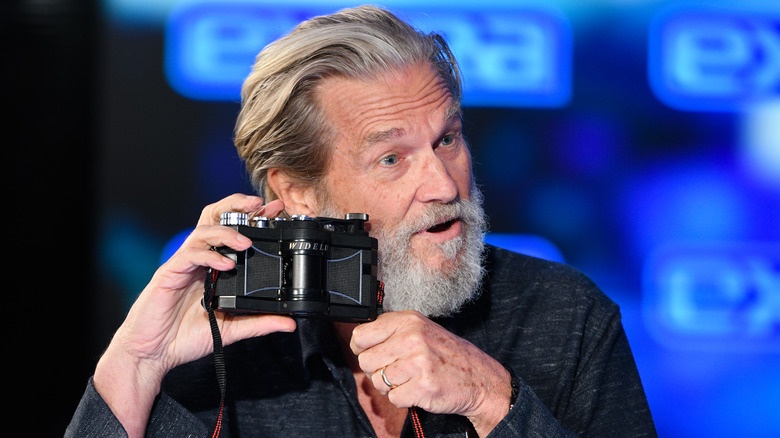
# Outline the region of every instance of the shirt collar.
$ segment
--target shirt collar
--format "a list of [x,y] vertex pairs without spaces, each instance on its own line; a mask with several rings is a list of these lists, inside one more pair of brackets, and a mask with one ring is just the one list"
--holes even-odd
[[313,357],[320,357],[325,361],[327,365],[346,366],[335,332],[333,325],[330,321],[314,318],[301,318],[297,320],[297,331],[301,348],[302,359],[305,366]]

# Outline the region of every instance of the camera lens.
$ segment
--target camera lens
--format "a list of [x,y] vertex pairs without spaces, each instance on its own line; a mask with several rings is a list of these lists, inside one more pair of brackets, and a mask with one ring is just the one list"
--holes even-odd
[[306,311],[312,313],[327,312],[329,300],[327,288],[327,263],[330,245],[328,239],[316,239],[310,238],[296,238],[282,241],[282,248],[280,252],[283,260],[282,265],[282,284],[281,297],[284,301],[305,303]]

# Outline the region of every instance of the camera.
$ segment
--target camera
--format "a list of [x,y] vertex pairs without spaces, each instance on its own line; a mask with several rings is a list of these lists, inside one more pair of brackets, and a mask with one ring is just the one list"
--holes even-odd
[[233,227],[253,241],[251,247],[244,251],[236,251],[225,246],[215,249],[236,261],[235,268],[229,271],[214,271],[209,279],[211,288],[210,303],[212,309],[232,314],[281,314],[299,317],[316,317],[334,321],[363,322],[374,320],[382,311],[383,288],[377,277],[378,256],[376,239],[369,236],[363,225],[369,217],[362,213],[349,213],[342,219],[323,217],[293,216],[289,219],[250,218],[246,213],[228,212],[221,215],[220,225]]

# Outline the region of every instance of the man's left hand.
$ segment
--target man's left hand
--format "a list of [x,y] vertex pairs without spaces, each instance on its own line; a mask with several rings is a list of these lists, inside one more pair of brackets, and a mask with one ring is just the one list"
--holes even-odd
[[457,414],[468,418],[480,436],[486,436],[508,412],[511,393],[511,378],[507,370],[494,359],[466,340],[456,336],[414,310],[384,313],[375,321],[357,326],[353,332],[350,347],[357,356],[361,369],[368,374],[377,390],[386,395],[395,406],[402,408],[415,406],[432,413]]

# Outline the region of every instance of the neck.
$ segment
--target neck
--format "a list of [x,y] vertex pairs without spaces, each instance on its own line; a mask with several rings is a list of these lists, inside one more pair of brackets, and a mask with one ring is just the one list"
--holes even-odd
[[393,405],[386,396],[379,393],[373,385],[371,379],[359,366],[358,358],[351,350],[349,346],[353,331],[357,324],[335,322],[334,327],[343,354],[354,376],[357,390],[358,400],[378,437],[382,438],[399,437],[402,431],[407,411]]
[[351,350],[350,347],[352,332],[357,325],[356,323],[334,322],[333,324],[340,348],[343,355],[353,372],[361,371],[358,364],[357,358]]

